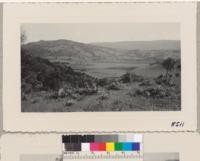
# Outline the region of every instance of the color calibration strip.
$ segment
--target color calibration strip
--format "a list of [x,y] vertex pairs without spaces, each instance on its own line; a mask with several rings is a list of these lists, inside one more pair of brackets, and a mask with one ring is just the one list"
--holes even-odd
[[120,160],[124,159],[128,160],[129,159],[133,159],[134,157],[134,161],[142,161],[143,152],[142,151],[142,145],[143,143],[141,134],[127,134],[117,135],[111,134],[113,135],[63,135],[62,137],[63,149],[63,158],[64,160],[75,159],[80,159],[78,160],[85,159],[120,159]]
[[133,134],[131,135],[63,135],[62,138],[62,142],[64,145],[64,151],[69,152],[77,151],[90,152],[107,152],[120,151],[122,152],[135,151],[139,152],[141,150],[142,136],[141,134]]

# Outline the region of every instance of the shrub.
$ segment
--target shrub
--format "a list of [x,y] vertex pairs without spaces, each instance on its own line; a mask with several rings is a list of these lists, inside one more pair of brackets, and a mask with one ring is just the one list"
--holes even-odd
[[77,94],[73,94],[73,93],[69,96],[73,99],[78,99],[80,96]]
[[176,73],[175,75],[176,77],[180,77],[180,73]]
[[161,74],[161,75],[156,78],[155,77],[155,82],[160,85],[175,86],[175,83],[171,80],[173,80],[172,76],[173,77],[170,73],[168,76]]
[[112,104],[114,105],[118,105],[122,103],[122,101],[118,98],[114,100]]
[[104,92],[103,92],[99,98],[100,100],[104,100],[108,99],[109,95],[108,93]]
[[103,79],[99,79],[97,83],[98,86],[104,87],[108,85],[111,81],[109,78],[101,78]]
[[165,97],[169,95],[168,91],[164,89],[160,86],[156,87],[153,87],[142,90],[136,90],[135,95],[147,97],[156,98],[161,98]]
[[65,106],[70,106],[74,104],[75,104],[76,101],[74,99],[70,99],[65,101]]
[[107,90],[120,90],[120,83],[116,81],[114,82],[113,82],[107,86]]
[[126,74],[122,75],[120,80],[124,83],[139,82],[143,81],[145,79],[143,77],[134,73],[127,72]]
[[174,59],[169,57],[170,58],[165,59],[162,63],[161,65],[162,65],[165,70],[166,68],[166,76],[167,76],[169,72],[173,70],[175,67],[176,61]]
[[141,86],[149,86],[153,84],[148,80],[144,80],[138,85]]
[[22,92],[23,93],[27,94],[31,93],[33,89],[32,84],[28,83],[26,83],[23,81],[21,86]]
[[27,98],[26,94],[22,92],[21,96],[21,100],[24,101],[28,100],[27,99]]
[[142,95],[142,91],[139,89],[138,89],[135,91],[135,95]]
[[58,97],[64,98],[66,94],[65,95],[65,90],[62,88],[61,87],[58,91]]
[[124,83],[129,83],[131,79],[130,78],[130,73],[128,71],[127,73],[121,76],[121,81]]
[[30,100],[32,104],[34,104],[38,102],[38,99],[34,98],[33,98]]
[[59,97],[57,92],[55,91],[51,91],[53,92],[49,92],[48,96],[47,94],[47,99],[58,99],[58,97]]

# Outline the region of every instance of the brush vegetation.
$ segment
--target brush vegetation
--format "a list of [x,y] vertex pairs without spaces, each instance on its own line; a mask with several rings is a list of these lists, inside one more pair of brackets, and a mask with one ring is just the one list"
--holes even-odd
[[[181,75],[180,52],[178,45],[174,45],[175,42],[164,42],[169,44],[162,50],[159,48],[153,48],[154,43],[147,45],[146,50],[138,49],[127,49],[114,47],[114,44],[86,44],[65,40],[58,40],[56,41],[42,41],[26,44],[22,44],[21,49],[21,89],[22,111],[25,112],[66,112],[97,111],[175,111],[181,109]],[[170,46],[171,43],[175,46]]]

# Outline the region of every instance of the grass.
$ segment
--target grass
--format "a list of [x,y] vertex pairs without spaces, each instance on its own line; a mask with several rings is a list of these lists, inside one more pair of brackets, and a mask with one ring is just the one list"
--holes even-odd
[[[100,92],[94,95],[82,97],[84,98],[71,106],[65,106],[64,102],[66,98],[52,99],[49,100],[41,98],[41,96],[37,96],[38,94],[34,96],[32,96],[33,99],[37,99],[38,100],[34,103],[29,102],[31,101],[23,101],[22,104],[22,111],[25,112],[82,112],[86,111],[90,112],[99,111],[176,111],[180,110],[180,100],[179,100],[172,98],[165,98],[159,99],[147,98],[139,96],[135,96],[129,95],[130,89],[128,86],[118,91],[110,91],[108,94],[108,99],[103,100],[99,99],[101,95]],[[132,85],[135,86],[137,85]]]
[[[176,98],[174,97],[156,98],[158,99],[152,98],[148,98],[141,96],[133,95],[137,89],[144,89],[147,87],[139,86],[140,82],[136,82],[128,84],[124,84],[120,90],[111,90],[107,91],[108,97],[109,98],[101,100],[101,92],[91,95],[82,95],[80,99],[70,106],[65,105],[67,98],[50,99],[46,98],[45,93],[39,92],[35,92],[28,96],[28,99],[22,101],[22,112],[81,112],[110,111],[176,111],[181,110],[181,102],[180,97]],[[117,77],[123,74],[128,70],[132,69],[135,74],[145,76],[147,79],[152,80],[160,74],[166,72],[159,66],[154,65],[152,66],[147,66],[141,65],[143,66],[137,68],[128,66],[121,66],[109,67],[102,69],[91,69],[90,73],[95,75],[99,75],[99,77]],[[177,87],[171,90],[174,96],[180,95],[180,77],[176,77],[176,81]],[[107,89],[99,89],[99,91],[105,90]],[[155,84],[151,85],[155,87]]]

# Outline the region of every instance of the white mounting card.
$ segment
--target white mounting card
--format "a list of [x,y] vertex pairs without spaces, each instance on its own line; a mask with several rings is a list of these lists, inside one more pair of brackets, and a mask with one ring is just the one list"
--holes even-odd
[[189,130],[194,132],[197,128],[197,90],[196,14],[196,3],[69,3],[64,4],[48,3],[4,4],[3,9],[3,109],[4,115],[3,126],[5,131],[71,131],[75,132],[96,131],[184,131]]

